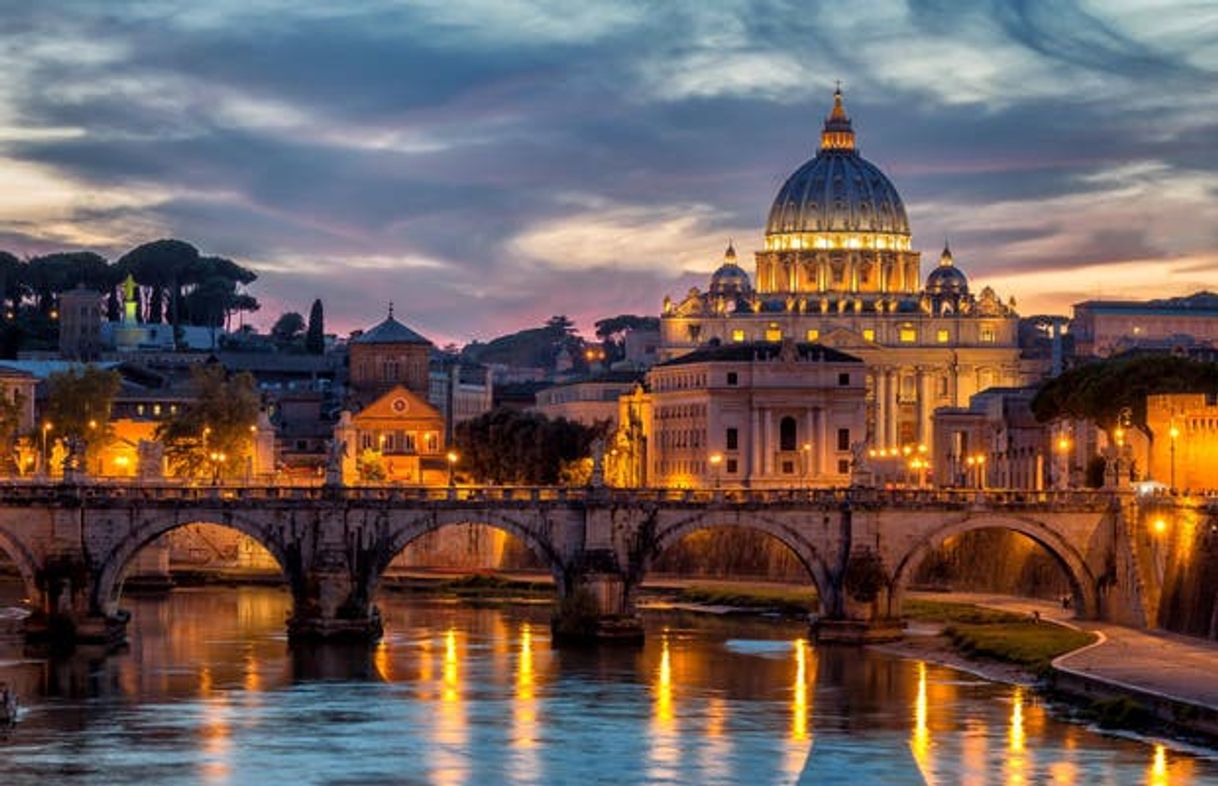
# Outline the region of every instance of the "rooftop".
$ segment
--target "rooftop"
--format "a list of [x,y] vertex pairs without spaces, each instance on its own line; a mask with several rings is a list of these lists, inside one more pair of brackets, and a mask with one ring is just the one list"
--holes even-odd
[[787,345],[794,350],[794,359],[806,362],[863,363],[860,358],[817,343],[802,343],[744,342],[702,347],[689,353],[657,365],[656,368],[707,362],[726,362],[771,361],[779,359]]
[[389,309],[387,319],[351,340],[351,344],[416,344],[431,345],[430,341],[415,331],[395,319],[393,315],[393,306],[391,302]]

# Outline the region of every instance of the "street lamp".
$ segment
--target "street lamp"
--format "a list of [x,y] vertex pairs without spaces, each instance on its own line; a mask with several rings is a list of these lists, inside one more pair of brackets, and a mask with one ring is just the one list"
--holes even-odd
[[45,421],[42,427],[42,451],[43,473],[46,477],[50,475],[49,466],[50,464],[48,452],[48,433],[53,429],[53,425],[50,421]]
[[805,442],[802,446],[804,465],[804,471],[805,483],[810,489],[812,470],[812,463],[811,454],[812,446],[810,442]]
[[1062,481],[1061,486],[1067,489],[1070,487],[1071,476],[1070,469],[1070,461],[1069,452],[1071,445],[1069,438],[1063,435],[1058,438],[1056,444],[1057,452],[1060,454],[1063,467]]
[[454,451],[450,450],[447,454],[446,457],[448,464],[448,484],[451,488],[455,486],[455,467],[459,459],[459,455]]
[[717,491],[720,486],[720,481],[719,468],[723,458],[721,453],[716,452],[710,455],[709,460],[713,470],[714,480],[714,486]]
[[1173,424],[1170,429],[1169,433],[1170,439],[1170,489],[1174,492],[1176,485],[1176,442],[1180,434],[1178,428]]

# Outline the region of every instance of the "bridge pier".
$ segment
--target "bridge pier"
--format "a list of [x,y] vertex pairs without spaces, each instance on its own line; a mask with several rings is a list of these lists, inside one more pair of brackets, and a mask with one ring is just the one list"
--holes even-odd
[[288,623],[289,641],[377,641],[384,632],[379,611],[369,598],[363,582],[355,580],[339,555],[328,555],[321,560],[322,564],[306,574],[300,582],[293,582],[294,609]]
[[115,646],[124,640],[127,621],[127,614],[109,614],[92,603],[92,573],[84,559],[67,554],[48,560],[36,574],[37,595],[34,599],[34,612],[26,621],[26,638],[33,643],[44,644],[56,649],[71,649],[78,645]]
[[612,549],[596,549],[582,552],[566,573],[559,587],[560,597],[551,625],[553,640],[557,643],[580,644],[606,642],[637,644],[643,642],[644,632],[641,620],[634,605],[631,587]]

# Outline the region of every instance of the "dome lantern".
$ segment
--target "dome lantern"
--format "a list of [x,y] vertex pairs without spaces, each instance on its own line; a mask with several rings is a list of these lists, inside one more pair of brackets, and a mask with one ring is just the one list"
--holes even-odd
[[855,151],[855,136],[850,119],[844,109],[840,83],[834,93],[834,106],[825,121],[821,136],[821,150],[850,151]]

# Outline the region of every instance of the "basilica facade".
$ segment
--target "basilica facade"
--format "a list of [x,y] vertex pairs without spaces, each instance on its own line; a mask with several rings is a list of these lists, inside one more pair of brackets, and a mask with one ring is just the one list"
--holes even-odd
[[660,360],[672,360],[707,346],[788,341],[824,345],[861,359],[865,368],[866,443],[873,450],[895,451],[931,444],[934,408],[965,406],[973,394],[990,387],[1024,385],[1042,376],[1038,364],[1021,359],[1014,302],[1003,302],[989,286],[975,293],[947,246],[924,280],[902,199],[887,175],[859,154],[854,131],[838,90],[822,131],[818,152],[785,180],[770,209],[763,248],[756,252],[754,276],[744,271],[731,244],[705,291],[694,287],[681,299],[665,298],[662,309]]

